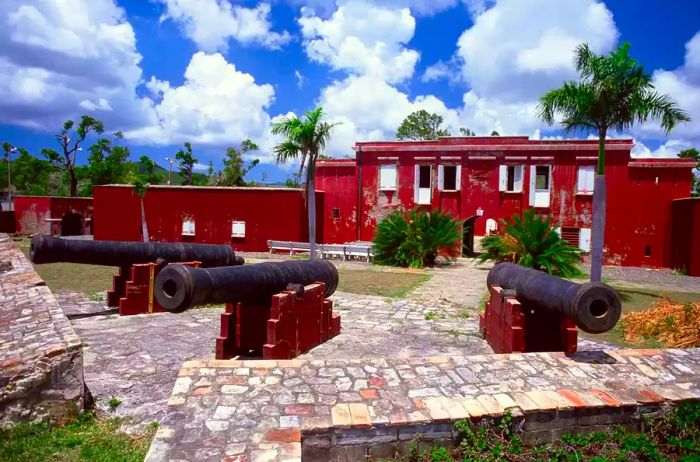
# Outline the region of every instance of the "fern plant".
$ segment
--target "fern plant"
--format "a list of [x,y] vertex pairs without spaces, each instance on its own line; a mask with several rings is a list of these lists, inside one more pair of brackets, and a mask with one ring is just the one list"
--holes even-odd
[[520,218],[516,213],[509,221],[501,220],[501,233],[484,237],[481,241],[481,245],[484,251],[478,258],[483,262],[489,260],[497,262],[508,261],[536,269],[545,271],[549,274],[566,277],[574,277],[583,274],[578,266],[581,251],[567,243],[555,230],[551,223],[551,217],[536,215],[534,209],[527,209]]
[[448,214],[416,208],[408,212],[398,210],[391,213],[378,224],[373,242],[375,263],[393,266],[420,268],[427,266],[433,266],[439,251],[452,255],[461,236],[460,223]]

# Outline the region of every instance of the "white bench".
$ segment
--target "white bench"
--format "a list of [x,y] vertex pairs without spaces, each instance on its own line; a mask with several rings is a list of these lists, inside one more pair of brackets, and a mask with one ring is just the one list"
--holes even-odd
[[[365,259],[369,262],[373,257],[373,252],[371,243],[349,243],[347,244],[317,244],[316,249],[320,254],[322,258],[341,258],[345,261],[359,257]],[[300,252],[308,253],[310,249],[309,243],[301,242],[268,240],[269,252],[280,251],[288,251],[290,255],[294,255]]]

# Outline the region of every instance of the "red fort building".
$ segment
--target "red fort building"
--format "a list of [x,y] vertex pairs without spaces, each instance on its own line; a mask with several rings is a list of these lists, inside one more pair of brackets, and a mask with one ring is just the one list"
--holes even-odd
[[[397,208],[410,209],[418,205],[447,212],[463,222],[465,251],[471,250],[474,238],[498,230],[500,220],[534,207],[539,213],[551,216],[566,240],[585,251],[590,251],[593,182],[598,155],[598,140],[532,140],[525,136],[496,136],[492,137],[447,137],[432,141],[404,141],[358,142],[354,147],[356,159],[319,160],[316,169],[316,186],[324,195],[323,242],[330,243],[371,240],[378,221]],[[607,215],[605,245],[605,263],[628,266],[674,267],[672,244],[675,231],[672,226],[674,200],[689,197],[694,162],[682,159],[631,159],[632,139],[618,139],[606,141]]]

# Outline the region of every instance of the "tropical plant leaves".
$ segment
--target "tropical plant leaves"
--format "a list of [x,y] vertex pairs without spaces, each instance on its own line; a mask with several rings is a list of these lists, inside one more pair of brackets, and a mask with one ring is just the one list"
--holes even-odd
[[437,211],[427,211],[423,209],[417,208],[407,212],[400,210],[394,211],[378,224],[373,242],[375,263],[393,266],[420,268],[434,265],[438,252],[453,253],[456,244],[461,237],[461,230],[459,222],[450,215]]
[[481,241],[481,245],[484,251],[478,258],[483,262],[489,260],[499,262],[506,261],[545,271],[550,274],[566,277],[573,277],[583,274],[578,266],[581,251],[577,248],[570,246],[556,231],[551,223],[552,217],[536,215],[534,209],[528,209],[523,213],[522,217],[516,214],[509,220],[501,220],[501,233],[484,237]]

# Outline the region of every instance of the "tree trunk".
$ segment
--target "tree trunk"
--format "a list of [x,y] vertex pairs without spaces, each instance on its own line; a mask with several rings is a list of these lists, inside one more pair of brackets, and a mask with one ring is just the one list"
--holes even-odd
[[69,167],[68,170],[69,175],[70,179],[70,186],[69,197],[77,197],[77,185],[78,183],[76,175],[74,169]]
[[598,165],[595,178],[592,209],[593,215],[592,219],[591,242],[591,267],[590,282],[600,282],[602,277],[603,253],[604,245],[606,214],[606,203],[607,201],[605,173],[605,144],[606,130],[601,130],[599,134],[599,156]]
[[315,192],[315,160],[312,155],[310,155],[307,170],[307,186],[306,191],[308,199],[308,217],[309,229],[310,259],[312,260],[316,259],[316,215]]
[[142,228],[143,242],[149,242],[149,238],[147,225],[146,218],[144,202],[144,198],[142,195],[140,199],[141,205],[141,222]]

